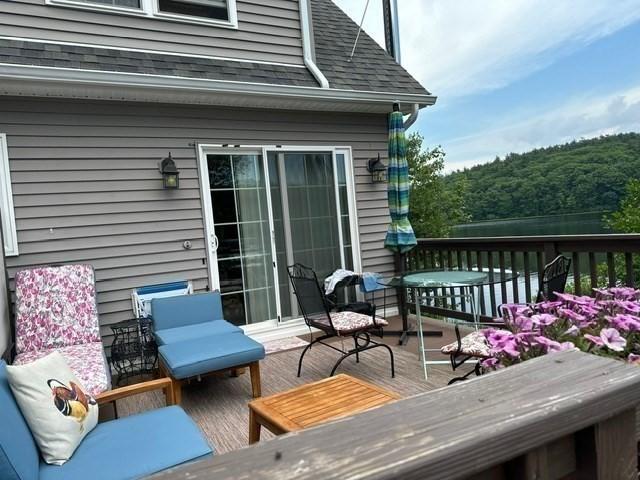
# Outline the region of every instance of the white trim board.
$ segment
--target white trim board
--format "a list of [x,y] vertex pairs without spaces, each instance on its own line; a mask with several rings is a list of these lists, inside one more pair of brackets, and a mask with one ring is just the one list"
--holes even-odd
[[92,99],[181,103],[307,110],[333,110],[337,107],[350,111],[377,113],[388,113],[391,104],[399,103],[402,111],[410,112],[415,103],[422,106],[433,105],[437,97],[430,95],[390,92],[364,91],[232,81],[120,72],[9,64],[0,64],[0,94]]
[[10,171],[6,134],[0,132],[0,209],[2,220],[2,235],[4,242],[4,250],[5,256],[16,256],[19,254],[16,227]]
[[104,4],[94,3],[83,0],[45,0],[45,4],[53,7],[72,8],[74,9],[119,15],[132,16],[142,18],[150,18],[190,24],[196,24],[229,29],[237,29],[238,25],[236,4],[236,0],[227,0],[228,20],[210,19],[202,17],[168,13],[160,11],[157,4],[157,0],[139,0],[139,7],[126,7]]

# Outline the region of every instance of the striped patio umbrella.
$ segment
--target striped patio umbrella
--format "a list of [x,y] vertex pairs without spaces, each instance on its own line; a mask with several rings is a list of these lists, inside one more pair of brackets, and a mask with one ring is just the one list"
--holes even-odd
[[388,152],[389,156],[388,177],[388,201],[391,219],[391,223],[388,229],[385,241],[385,247],[395,252],[406,253],[417,245],[415,234],[408,219],[409,207],[409,189],[408,166],[406,158],[406,141],[404,131],[404,122],[402,112],[394,111],[390,114],[389,125],[389,133]]

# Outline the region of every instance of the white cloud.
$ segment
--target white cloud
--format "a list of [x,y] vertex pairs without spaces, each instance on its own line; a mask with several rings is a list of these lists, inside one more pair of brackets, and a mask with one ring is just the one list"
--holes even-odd
[[595,137],[601,135],[632,131],[640,131],[640,86],[626,90],[615,92],[604,97],[586,97],[576,98],[565,104],[522,121],[506,118],[502,122],[503,127],[478,132],[471,135],[452,139],[444,146],[447,153],[446,170],[453,170],[493,160],[496,155],[503,156],[510,152],[519,153],[536,148],[567,142],[575,139]]
[[[553,62],[556,58],[612,33],[640,19],[639,0],[574,0],[570,1],[542,0],[398,0],[401,29],[401,40],[403,64],[411,73],[444,102],[456,97],[499,88],[527,75]],[[384,44],[381,0],[371,0],[364,27],[379,43]],[[367,0],[334,0],[353,18],[359,22]]]

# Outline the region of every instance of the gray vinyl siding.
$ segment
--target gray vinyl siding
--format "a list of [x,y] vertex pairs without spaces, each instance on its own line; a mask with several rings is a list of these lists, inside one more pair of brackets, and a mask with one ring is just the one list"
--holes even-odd
[[[39,264],[87,262],[95,266],[102,335],[109,337],[109,324],[131,318],[130,290],[135,287],[179,279],[193,280],[196,290],[204,290],[209,283],[208,278],[195,143],[226,144],[259,144],[351,146],[353,151],[363,269],[389,274],[393,272],[393,257],[382,247],[388,221],[385,185],[372,185],[366,166],[367,160],[379,154],[386,156],[387,140],[386,117],[382,115],[230,109],[107,102],[83,102],[3,98],[0,104],[0,129],[7,137],[20,256],[6,258],[11,279],[19,268]],[[180,171],[180,190],[162,190],[157,163],[171,151]],[[182,249],[185,239],[193,243],[191,250]]]
[[302,48],[298,0],[237,0],[238,30],[221,27],[183,23],[159,19],[82,10],[45,4],[43,0],[0,0],[0,35],[42,40],[70,42],[115,47],[142,49],[174,53],[191,54],[303,65]]

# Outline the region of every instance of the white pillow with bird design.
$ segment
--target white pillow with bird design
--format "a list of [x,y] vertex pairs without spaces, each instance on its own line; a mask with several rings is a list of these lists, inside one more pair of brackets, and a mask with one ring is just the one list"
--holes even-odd
[[85,392],[79,381],[69,367],[64,358],[58,351],[54,352],[31,363],[18,366],[7,366],[7,375],[10,387],[25,419],[29,426],[43,458],[49,464],[62,465],[70,458],[86,434],[96,426],[98,419],[98,407],[95,399]]

